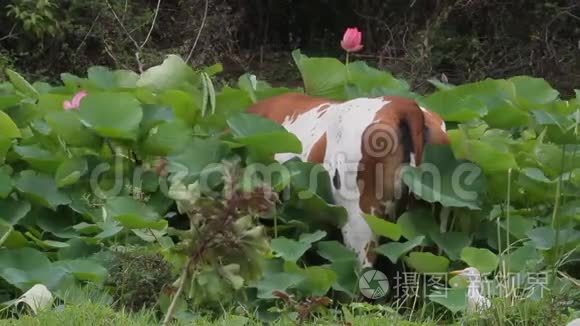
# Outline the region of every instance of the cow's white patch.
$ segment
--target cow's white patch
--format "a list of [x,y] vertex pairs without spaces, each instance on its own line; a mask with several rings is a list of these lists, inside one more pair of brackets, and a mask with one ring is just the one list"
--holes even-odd
[[[364,131],[373,122],[378,111],[390,103],[382,98],[360,98],[337,104],[325,103],[295,117],[287,117],[282,124],[288,131],[296,135],[302,143],[302,153],[298,156],[305,162],[315,143],[326,133],[327,140],[324,165],[331,177],[337,174],[340,181],[340,187],[336,188],[333,184],[333,194],[338,205],[342,206],[347,210],[348,220],[342,230],[345,245],[351,248],[357,255],[359,260],[363,266],[370,266],[366,251],[370,242],[374,240],[374,235],[363,217],[363,213],[360,207],[360,193],[357,183],[357,176],[362,155],[361,143]],[[296,156],[296,154],[277,154],[276,159],[283,162]],[[320,116],[319,108],[327,106],[325,115]]]

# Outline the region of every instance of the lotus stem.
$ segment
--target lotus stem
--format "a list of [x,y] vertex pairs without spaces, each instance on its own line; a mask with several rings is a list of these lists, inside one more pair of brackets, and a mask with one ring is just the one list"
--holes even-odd
[[189,266],[191,261],[191,257],[189,257],[185,263],[180,276],[179,283],[177,290],[174,295],[166,313],[165,317],[162,323],[163,326],[166,326],[170,322],[172,317],[178,300],[180,296],[183,291],[186,279],[187,279]]

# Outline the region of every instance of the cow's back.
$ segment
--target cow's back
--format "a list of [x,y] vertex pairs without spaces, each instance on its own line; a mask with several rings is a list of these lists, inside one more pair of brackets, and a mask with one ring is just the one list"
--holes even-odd
[[257,102],[248,108],[247,112],[262,116],[281,123],[288,117],[301,114],[313,108],[325,103],[338,103],[338,102],[319,97],[310,96],[299,93],[285,93],[285,94],[274,96]]

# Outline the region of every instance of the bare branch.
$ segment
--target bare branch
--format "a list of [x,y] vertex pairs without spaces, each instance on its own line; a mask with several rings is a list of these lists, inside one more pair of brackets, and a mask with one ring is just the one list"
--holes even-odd
[[158,16],[159,11],[161,2],[161,0],[158,0],[154,15],[152,23],[148,33],[145,39],[139,48],[140,51],[144,46],[145,46],[149,39],[155,26],[156,21]]
[[128,31],[121,20],[120,19],[111,5],[108,0],[105,0],[109,8],[113,14],[115,18],[121,27],[130,39],[134,44],[137,49],[139,49],[139,45]]
[[194,50],[198,42],[201,35],[201,33],[205,25],[205,22],[207,17],[209,5],[209,0],[205,0],[205,7],[203,16],[200,28],[199,27],[198,33],[190,51],[185,61],[188,62],[190,60]]
[[18,35],[13,33],[17,25],[16,22],[12,27],[8,34],[0,38],[0,41],[2,41],[9,38],[12,38]]

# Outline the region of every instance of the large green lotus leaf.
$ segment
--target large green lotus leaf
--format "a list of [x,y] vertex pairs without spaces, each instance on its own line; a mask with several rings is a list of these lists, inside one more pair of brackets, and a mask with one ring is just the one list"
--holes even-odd
[[116,87],[116,78],[114,74],[108,67],[100,66],[92,66],[87,70],[87,74],[88,80],[92,82],[94,86],[98,88],[108,90],[112,89]]
[[567,130],[562,130],[555,126],[547,126],[547,136],[546,138],[550,141],[554,143],[561,144],[573,144],[577,145],[580,144],[580,133],[576,129],[576,123]]
[[183,83],[193,81],[195,76],[193,70],[183,59],[176,55],[168,55],[161,65],[152,67],[143,72],[136,84],[137,87],[149,87],[157,90],[176,89],[183,85]]
[[488,123],[490,127],[507,129],[519,126],[524,126],[529,122],[530,118],[529,114],[525,111],[520,109],[512,102],[504,99],[497,103],[493,106],[488,108],[489,110],[488,114],[483,119]]
[[466,139],[458,130],[452,130],[448,132],[453,151],[458,159],[466,159],[476,164],[483,169],[484,173],[489,174],[501,172],[507,172],[509,168],[517,169],[518,165],[514,155],[507,146],[504,145],[498,148],[497,144],[491,144],[482,140],[472,139]]
[[300,93],[304,92],[300,89],[292,89],[285,87],[273,87],[268,83],[264,81],[256,79],[257,76],[247,73],[238,78],[238,87],[246,92],[251,99],[254,103],[260,100],[265,99],[270,97],[287,93],[292,92],[296,92]]
[[46,93],[40,95],[37,106],[43,112],[47,113],[64,111],[63,107],[64,101],[69,101],[74,95],[70,95],[51,93]]
[[[176,117],[177,117],[191,126],[195,124],[200,114],[201,103],[197,100],[201,99],[201,94],[193,94],[183,91],[174,89],[170,89],[161,94],[161,100],[162,104],[167,105],[172,109]],[[193,95],[199,95],[196,97]]]
[[317,244],[318,251],[317,251],[320,256],[326,259],[331,262],[352,261],[356,261],[357,259],[356,254],[342,244],[336,241],[322,241]]
[[453,313],[456,313],[465,310],[467,307],[467,288],[462,287],[458,288],[451,288],[437,289],[428,295],[430,300],[439,304],[443,306]]
[[221,162],[227,153],[227,149],[220,140],[213,138],[206,139],[196,138],[192,138],[187,144],[181,153],[174,153],[168,157],[169,165],[169,172],[174,173],[183,174],[184,178],[186,176],[190,177],[192,182],[196,180],[206,172],[218,171],[221,166]]
[[438,91],[418,101],[424,107],[439,114],[444,120],[462,122],[482,117],[488,112],[484,102],[476,97],[475,95],[468,92],[460,86],[449,90]]
[[483,248],[465,247],[461,252],[461,259],[470,266],[474,267],[480,271],[480,273],[484,274],[493,272],[498,266],[499,262],[499,259],[496,254],[487,249]]
[[143,143],[143,150],[146,154],[154,156],[165,156],[180,152],[191,138],[193,134],[193,130],[188,127],[186,123],[180,120],[176,120],[174,121],[161,123],[161,124],[150,129],[147,137]]
[[31,210],[21,224],[28,224],[28,226],[36,226],[42,231],[51,233],[60,238],[67,239],[78,237],[79,233],[72,227],[78,218],[64,207],[62,207],[55,211],[53,211],[45,207],[33,206]]
[[432,233],[431,236],[436,245],[444,251],[451,260],[455,260],[459,259],[462,250],[471,244],[471,240],[466,233],[458,232],[447,232],[443,233]]
[[[574,201],[569,201],[563,204],[560,210],[560,214],[559,218],[564,219],[562,220],[569,219],[575,219],[576,221],[580,221],[580,200],[572,200]],[[578,177],[580,177],[580,171],[578,171],[579,173]],[[580,180],[578,180],[578,184],[580,184]]]
[[548,179],[542,170],[535,168],[523,168],[517,179],[519,185],[525,192],[527,200],[532,203],[538,203],[545,202],[546,199],[551,199],[555,197],[557,179],[556,181]]
[[227,127],[227,120],[231,117],[245,111],[252,103],[252,101],[248,94],[243,90],[231,88],[226,86],[220,90],[220,92],[216,94],[216,108],[214,113],[208,114],[201,118],[198,124],[209,129],[214,129],[221,132]]
[[[402,234],[408,241],[419,236],[425,236],[426,239],[433,234],[439,232],[439,228],[432,217],[431,211],[426,209],[411,209],[401,215],[396,224],[400,225]],[[427,244],[424,240],[423,245]]]
[[283,213],[285,215],[304,222],[308,225],[312,226],[316,224],[323,226],[341,227],[347,222],[347,214],[346,209],[342,206],[330,204],[323,199],[318,195],[309,190],[305,190],[298,193],[292,192],[289,200],[285,203]]
[[351,250],[347,248],[342,244],[336,241],[322,241],[317,244],[317,254],[331,262],[329,268],[336,274],[336,279],[332,286],[334,290],[343,292],[354,298],[358,289],[358,273],[360,270],[360,265],[355,253]]
[[174,112],[168,107],[157,105],[150,104],[146,104],[142,106],[143,108],[143,117],[141,123],[141,136],[147,132],[151,129],[165,122],[170,122],[176,120],[176,116]]
[[484,190],[485,184],[485,178],[480,168],[476,165],[470,162],[460,160],[456,160],[449,146],[429,144],[425,149],[423,155],[423,160],[420,166],[416,168],[407,166],[403,171],[403,181],[410,189],[416,195],[429,202],[438,202],[447,207],[466,207],[472,209],[479,209],[481,200],[479,195]]
[[0,110],[3,110],[8,108],[13,107],[18,105],[22,97],[12,93],[10,93],[4,94],[0,93]]
[[245,188],[251,191],[257,186],[262,186],[264,183],[270,186],[275,192],[280,192],[286,189],[291,184],[292,178],[292,174],[284,165],[277,163],[265,164],[259,163],[252,163],[247,166],[244,172],[242,179]]
[[416,100],[420,98],[420,95],[411,91],[407,89],[399,88],[394,88],[376,87],[366,90],[356,85],[350,84],[345,87],[345,93],[347,99],[352,99],[364,97],[371,98],[389,96],[396,96],[403,97]]
[[463,122],[483,117],[485,121],[493,127],[508,128],[524,125],[529,120],[529,116],[515,104],[516,98],[516,90],[514,85],[509,81],[501,79],[499,80],[487,79],[485,80],[466,84],[438,91],[419,101],[426,107],[440,114],[445,120]]
[[526,244],[518,248],[510,253],[508,257],[503,257],[510,272],[515,273],[525,271],[532,271],[534,266],[537,266],[541,257],[539,252],[532,243],[526,243]]
[[375,235],[382,236],[390,239],[394,241],[398,241],[402,235],[401,226],[397,224],[391,222],[384,219],[379,218],[373,215],[365,214],[363,217]]
[[580,121],[580,116],[578,112],[580,104],[579,100],[564,101],[558,99],[547,104],[534,106],[531,111],[536,125],[546,131],[546,135],[545,139],[558,144],[580,144],[580,139],[577,130],[577,126]]
[[157,212],[142,202],[136,200],[131,197],[115,197],[108,200],[105,206],[108,216],[120,222],[124,226],[128,228],[135,229],[149,228],[158,230],[163,229],[167,226],[167,221],[163,219]]
[[405,259],[406,263],[417,272],[425,274],[436,273],[446,273],[450,262],[447,258],[442,256],[438,256],[428,252],[411,252]]
[[314,266],[303,268],[298,267],[294,262],[285,262],[285,271],[304,276],[305,279],[296,285],[296,289],[307,295],[318,296],[324,296],[337,280],[337,275],[331,268],[319,266]]
[[58,250],[57,256],[59,260],[72,260],[80,258],[87,258],[93,254],[99,252],[101,249],[100,245],[94,244],[90,244],[80,238],[73,238],[65,242],[70,246]]
[[404,242],[391,242],[382,245],[374,249],[375,252],[382,255],[387,257],[391,262],[396,263],[400,257],[406,254],[415,248],[423,243],[425,236],[417,236],[408,241]]
[[70,73],[61,73],[60,76],[61,81],[63,82],[64,88],[70,91],[73,91],[77,89],[81,84],[84,80],[84,79],[80,77]]
[[263,88],[264,86],[269,87],[269,85],[262,81],[258,81],[255,75],[249,74],[250,73],[245,73],[238,78],[237,84],[239,88],[245,91],[254,103],[257,101],[256,92],[258,88]]
[[8,138],[19,138],[22,136],[18,127],[11,118],[11,117],[2,111],[0,111],[0,136]]
[[60,249],[68,247],[68,244],[65,242],[54,240],[48,240],[50,239],[44,240],[39,238],[33,235],[31,232],[27,232],[25,235],[29,238],[40,248],[44,250],[49,250]]
[[47,123],[54,134],[62,139],[66,143],[73,146],[98,146],[99,142],[97,135],[88,130],[81,122],[78,115],[76,112],[66,111],[54,111],[48,113],[45,117]]
[[0,170],[0,198],[5,198],[12,192],[13,186],[13,182],[12,178],[6,171],[2,170]]
[[107,67],[101,66],[92,66],[87,71],[87,75],[88,79],[92,84],[95,87],[106,90],[119,89],[131,89],[136,87],[136,84],[140,76],[135,72],[128,70],[112,70]]
[[360,270],[358,260],[352,261],[348,261],[340,261],[332,262],[329,267],[337,276],[336,280],[332,286],[333,290],[344,292],[352,298],[356,297],[359,288],[358,287],[359,276],[358,273]]
[[0,221],[0,228],[4,230],[2,232],[5,234],[1,236],[0,240],[2,247],[9,249],[16,249],[28,247],[30,246],[29,240],[20,232],[15,230],[12,226],[9,226]]
[[240,113],[229,118],[227,122],[234,136],[236,141],[241,143],[254,150],[267,153],[299,153],[303,150],[301,144],[297,137],[272,120],[251,114]]
[[296,50],[291,53],[295,63],[300,71],[305,88],[307,94],[311,95],[340,100],[345,98],[345,87],[347,79],[346,66],[341,62],[334,58],[310,58],[300,53],[300,50]]
[[266,275],[264,278],[256,283],[255,286],[258,292],[257,296],[261,299],[273,299],[277,298],[274,294],[275,291],[280,291],[284,292],[288,289],[296,286],[305,280],[305,277],[299,274],[282,272],[283,273],[274,273]]
[[25,79],[21,75],[14,71],[10,69],[6,69],[5,71],[8,78],[16,90],[33,99],[37,99],[39,95],[38,91]]
[[81,222],[73,226],[73,230],[74,229],[78,231],[83,235],[92,235],[97,233],[101,231],[101,229],[98,225],[94,224],[90,224],[85,222]]
[[113,71],[114,78],[116,87],[123,89],[132,89],[137,86],[137,82],[140,76],[133,71],[121,69]]
[[9,138],[2,136],[0,136],[0,164],[4,164],[6,157],[6,156],[12,145],[12,140]]
[[107,274],[107,270],[102,266],[94,261],[90,260],[77,259],[75,260],[64,260],[56,261],[53,266],[60,268],[69,273],[75,276],[78,280],[87,281],[98,283],[102,282],[105,278]]
[[53,178],[48,175],[29,170],[25,170],[19,174],[15,181],[15,188],[21,193],[32,201],[56,211],[56,206],[67,205],[70,203],[70,198],[58,189]]
[[[118,222],[115,220],[109,219],[104,222],[100,222],[96,224],[101,228],[102,231],[98,234],[94,236],[94,239],[98,240],[99,242],[103,240],[104,239],[110,238],[116,235],[123,230],[123,226]],[[162,229],[166,227],[164,225],[164,227]]]
[[570,228],[566,229],[562,229],[556,230],[548,226],[544,226],[542,227],[538,227],[528,231],[527,235],[536,248],[540,250],[549,250],[557,246],[564,246],[570,244],[578,243],[580,239],[580,231]]
[[107,137],[123,139],[136,140],[138,129],[143,116],[142,108],[138,100],[129,94],[123,93],[103,92],[105,93],[91,93],[84,98],[81,102],[79,112],[81,120],[85,125],[103,137]]
[[527,197],[519,191],[519,184],[517,171],[512,171],[511,182],[509,182],[508,173],[497,173],[486,176],[487,186],[487,199],[491,202],[499,202],[503,201],[507,198],[508,188],[508,184],[511,183],[511,194],[511,199],[515,201],[526,201]]
[[311,248],[312,244],[326,236],[326,232],[322,231],[318,231],[310,234],[306,233],[302,234],[298,240],[290,239],[282,236],[272,239],[271,243],[271,247],[278,257],[280,257],[287,261],[292,262],[296,262],[307,250]]
[[569,145],[565,147],[566,151],[564,153],[562,148],[554,144],[537,144],[533,151],[534,156],[544,171],[551,177],[556,177],[562,172],[567,172],[580,167],[580,146],[574,145]]
[[559,92],[551,87],[544,79],[527,76],[516,76],[508,79],[515,87],[518,106],[527,110],[532,110],[542,105],[547,104],[557,99],[559,95]]
[[[406,81],[396,78],[389,72],[370,67],[363,61],[350,62],[348,68],[349,74],[348,78],[349,82],[355,85],[362,90],[368,92],[372,91],[374,89],[385,89],[390,91],[409,92],[409,85]],[[387,96],[392,94],[383,94]]]
[[512,215],[509,219],[509,223],[506,223],[507,219],[505,219],[500,222],[500,226],[505,230],[509,230],[509,233],[513,236],[518,240],[526,238],[527,233],[535,226],[536,222],[534,219],[524,217],[516,215]]
[[77,157],[64,160],[59,166],[55,174],[55,182],[58,188],[60,188],[74,184],[83,176],[88,172],[88,167],[87,160],[82,157]]
[[56,153],[46,149],[37,144],[28,145],[16,146],[13,147],[14,152],[23,160],[30,164],[30,166],[36,170],[49,173],[53,173],[57,168],[62,160],[62,156],[60,153]]
[[[335,202],[332,192],[330,177],[327,170],[321,165],[308,162],[303,162],[297,159],[293,159],[283,163],[283,167],[284,171],[290,174],[293,191],[297,191],[300,197],[306,197],[311,192],[315,193],[328,203],[334,204]],[[300,195],[300,191],[306,191],[304,194]]]
[[303,89],[298,87],[294,88],[280,87],[271,87],[267,88],[261,89],[256,90],[255,94],[257,100],[261,100],[278,95],[281,95],[287,93],[304,93]]
[[11,117],[12,121],[20,128],[22,133],[25,128],[29,127],[31,123],[35,122],[40,118],[41,118],[44,112],[39,109],[35,101],[29,98],[28,99],[24,99],[16,106],[6,108],[2,111]]
[[32,85],[37,91],[40,94],[46,94],[55,91],[55,92],[59,92],[65,90],[65,88],[58,86],[55,87],[48,83],[43,81],[34,81]]
[[0,275],[4,279],[9,283],[17,287],[22,290],[29,288],[35,284],[40,283],[45,285],[50,289],[55,289],[66,275],[66,272],[56,268],[44,254],[32,248],[22,248],[18,249],[0,249]]
[[14,225],[18,223],[18,221],[25,217],[31,209],[31,204],[27,201],[22,199],[18,200],[11,198],[8,198],[0,200],[0,221],[4,222],[8,225]]
[[567,130],[574,126],[575,122],[570,116],[553,112],[549,112],[545,110],[533,110],[531,112],[535,122],[539,125],[544,126],[555,126],[562,130]]

